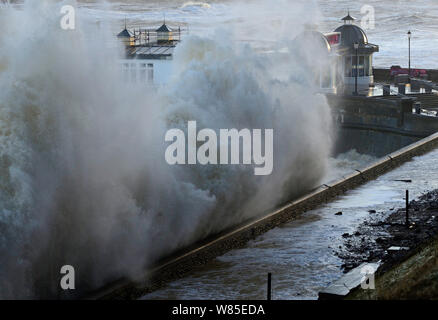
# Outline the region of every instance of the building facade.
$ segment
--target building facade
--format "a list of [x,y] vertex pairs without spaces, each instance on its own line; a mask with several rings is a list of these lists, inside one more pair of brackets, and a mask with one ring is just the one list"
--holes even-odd
[[334,36],[339,36],[339,34],[324,34],[311,28],[303,32],[294,39],[294,44],[291,53],[299,63],[297,67],[302,70],[293,70],[302,75],[299,80],[306,83],[303,84],[310,86],[323,93],[336,93],[339,85],[338,69],[339,67],[338,63],[339,59],[338,54],[336,49],[338,44],[332,40]]
[[[302,81],[312,81],[311,85],[316,85],[320,91],[325,93],[352,94],[361,94],[367,92],[374,82],[373,71],[373,54],[379,51],[379,47],[368,42],[368,38],[363,29],[353,23],[355,19],[349,13],[342,19],[343,24],[332,32],[324,34],[312,29],[308,29],[295,38],[293,49],[308,76]],[[157,29],[139,29],[132,32],[126,28],[116,36],[125,48],[125,56],[120,62],[123,72],[124,80],[129,83],[156,85],[163,85],[169,82],[172,71],[172,62],[174,50],[181,39],[181,27],[174,30],[164,23]]]
[[341,20],[345,23],[332,32],[324,34],[313,29],[308,29],[295,38],[293,50],[294,54],[298,54],[297,58],[305,68],[305,72],[313,79],[312,84],[319,86],[319,92],[344,94],[348,95],[361,94],[368,92],[369,87],[374,84],[373,69],[373,53],[380,51],[377,45],[369,43],[366,34],[361,28],[354,24],[355,19],[349,14]]
[[341,60],[340,62],[343,81],[342,92],[346,94],[359,94],[364,91],[368,90],[369,86],[374,84],[373,69],[373,54],[379,51],[379,47],[377,45],[369,43],[367,36],[363,29],[353,23],[355,19],[349,14],[343,18],[344,24],[336,29],[335,32],[340,34],[340,44],[337,50]]
[[172,62],[174,50],[180,40],[181,34],[181,27],[175,32],[164,23],[159,29],[139,29],[132,32],[125,29],[119,33],[117,37],[124,47],[125,55],[120,61],[120,66],[122,70],[124,81],[130,84],[144,84],[161,86],[169,82],[172,71]]

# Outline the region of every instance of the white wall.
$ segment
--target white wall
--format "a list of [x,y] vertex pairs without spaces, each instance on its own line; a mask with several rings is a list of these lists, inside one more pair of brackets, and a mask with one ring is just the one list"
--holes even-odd
[[[124,70],[126,69],[124,77],[126,82],[141,84],[141,83],[148,84],[159,85],[163,85],[169,82],[172,72],[172,60],[148,59],[120,59],[120,67]],[[144,76],[144,72],[146,72],[146,77]]]

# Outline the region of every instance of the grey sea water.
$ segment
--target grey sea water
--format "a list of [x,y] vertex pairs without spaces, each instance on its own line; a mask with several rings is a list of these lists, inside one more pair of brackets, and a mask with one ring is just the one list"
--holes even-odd
[[[162,22],[164,17],[170,24],[179,25],[188,25],[192,33],[201,35],[212,31],[225,25],[233,28],[241,34],[240,39],[265,48],[272,44],[273,32],[284,33],[283,39],[287,41],[288,35],[293,35],[293,30],[288,30],[287,22],[282,25],[278,23],[280,19],[287,21],[288,14],[292,18],[298,10],[304,10],[313,14],[315,20],[308,22],[316,25],[317,29],[323,32],[331,32],[342,23],[340,19],[350,10],[351,15],[357,18],[356,23],[364,26],[370,42],[380,45],[380,52],[375,55],[374,65],[380,67],[388,67],[392,65],[408,65],[408,50],[407,33],[409,29],[412,33],[412,67],[435,68],[438,64],[438,1],[420,0],[416,1],[404,0],[372,0],[362,1],[336,0],[315,0],[311,1],[291,0],[268,1],[273,4],[267,9],[264,5],[267,1],[176,1],[127,1],[111,1],[104,5],[95,1],[81,1],[81,6],[85,13],[96,19],[105,17],[113,19],[115,26],[122,27],[125,17],[131,26],[150,25],[157,25]],[[374,25],[368,23],[367,16],[371,8],[374,13]],[[258,30],[263,25],[269,32],[263,33],[251,31]]]
[[[297,219],[272,230],[250,242],[244,248],[231,251],[196,270],[183,279],[172,282],[162,289],[147,295],[142,299],[266,299],[267,272],[272,272],[273,299],[317,299],[318,292],[342,276],[341,266],[343,262],[335,253],[339,246],[343,246],[342,233],[353,233],[359,224],[369,217],[369,210],[376,210],[378,215],[385,217],[390,213],[390,208],[402,208],[404,204],[403,196],[406,188],[409,188],[412,199],[419,196],[426,191],[438,188],[437,162],[438,152],[435,150],[408,163],[358,188],[348,192],[332,202],[307,212]],[[358,159],[357,153],[347,155],[341,155],[336,162],[338,168],[346,169],[363,164],[372,159],[360,158],[363,160],[356,162],[350,160],[348,167],[344,158]],[[396,180],[412,179],[412,183],[407,184]],[[343,213],[341,217],[334,214],[339,211]]]
[[[287,46],[304,22],[326,32],[334,30],[348,10],[361,21],[360,9],[366,4],[375,10],[375,28],[366,31],[370,41],[380,45],[381,50],[375,57],[375,65],[406,64],[407,52],[406,31],[413,31],[413,66],[435,68],[437,56],[435,34],[437,5],[424,1],[379,1],[355,2],[353,7],[350,1],[210,1],[206,2],[162,1],[79,1],[80,21],[104,21],[115,35],[126,22],[129,27],[158,26],[165,20],[171,26],[183,25],[190,34],[210,37],[187,41],[177,63],[183,72],[188,63],[192,68],[168,88],[158,93],[148,89],[127,88],[114,68],[116,52],[105,48],[95,29],[84,27],[77,33],[66,33],[59,28],[58,19],[50,5],[57,1],[30,1],[20,10],[1,10],[0,63],[0,290],[0,297],[45,297],[56,291],[59,264],[72,264],[83,270],[81,283],[96,287],[114,277],[139,272],[145,263],[219,229],[224,222],[231,224],[242,219],[241,206],[249,199],[259,206],[271,201],[284,178],[301,181],[300,189],[320,180],[329,150],[324,118],[330,116],[324,101],[307,92],[301,83],[292,83],[290,88],[278,87],[267,71],[262,75],[249,73],[261,65],[275,68],[279,61],[250,53],[250,57],[228,45],[231,41],[244,42],[260,52],[281,51]],[[386,202],[400,201],[399,186],[385,183],[362,193],[352,193],[331,206],[308,214],[301,219],[277,229],[257,239],[245,248],[220,257],[204,269],[145,298],[240,298],[263,297],[266,270],[274,272],[274,297],[290,299],[305,297],[314,298],[318,289],[340,274],[339,263],[329,248],[338,236],[366,218],[366,206],[386,206]],[[181,173],[170,170],[163,160],[162,137],[169,119],[181,122],[186,116],[202,118],[206,127],[214,127],[219,122],[226,127],[250,126],[266,124],[277,101],[287,113],[278,122],[288,147],[281,148],[283,163],[277,180],[265,185],[261,193],[264,197],[252,197],[261,184],[251,181],[252,177],[221,170],[212,173],[202,169]],[[372,160],[353,151],[328,162],[330,169],[324,182]],[[351,213],[341,222],[331,214],[340,208]],[[223,60],[234,63],[222,73]],[[90,34],[97,40],[93,43],[81,36]],[[419,164],[432,166],[431,161]],[[205,47],[210,55],[204,56]]]

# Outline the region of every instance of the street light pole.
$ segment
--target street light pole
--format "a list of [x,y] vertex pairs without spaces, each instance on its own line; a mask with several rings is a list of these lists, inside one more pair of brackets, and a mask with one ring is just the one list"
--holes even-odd
[[355,90],[354,95],[358,95],[358,84],[357,86],[358,78],[358,50],[359,44],[357,41],[355,44],[354,42],[355,56]]
[[407,36],[408,34],[408,58],[409,64],[408,68],[409,72],[409,78],[408,76],[409,82],[410,84],[411,70],[411,31],[408,31]]

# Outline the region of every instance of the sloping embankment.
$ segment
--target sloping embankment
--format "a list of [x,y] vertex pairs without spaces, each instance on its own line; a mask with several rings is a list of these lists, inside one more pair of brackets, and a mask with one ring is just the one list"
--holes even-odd
[[[405,207],[394,211],[390,209],[391,214],[374,214],[356,228],[355,232],[351,234],[347,233],[343,235],[345,245],[336,254],[344,261],[343,268],[347,273],[319,293],[319,299],[438,299],[438,218],[438,189],[423,194],[409,203],[407,216]],[[375,270],[375,289],[362,289],[363,273],[374,263],[371,270]]]
[[358,288],[345,297],[350,300],[402,300],[406,299],[413,300],[438,299],[438,238],[434,237],[427,245],[423,245],[416,249],[414,254],[410,255],[403,261],[386,272],[376,274],[374,290],[362,290]]
[[373,164],[342,179],[329,185],[323,185],[310,193],[257,220],[249,222],[232,230],[203,241],[157,264],[155,268],[146,271],[143,277],[135,281],[122,279],[103,288],[88,297],[94,299],[135,299],[157,289],[166,283],[183,276],[197,266],[204,264],[210,260],[232,249],[241,247],[248,241],[292,219],[297,216],[326,202],[345,192],[377,177],[389,171],[414,157],[430,151],[438,146],[438,133],[428,137],[380,159]]

